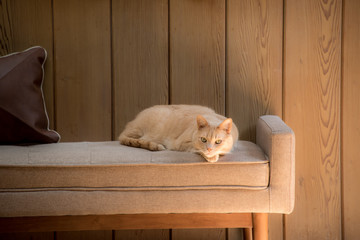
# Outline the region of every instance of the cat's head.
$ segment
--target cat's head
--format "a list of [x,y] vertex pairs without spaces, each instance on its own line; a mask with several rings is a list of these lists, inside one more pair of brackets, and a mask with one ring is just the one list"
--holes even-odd
[[233,139],[231,133],[232,125],[233,123],[231,118],[226,118],[223,122],[216,126],[212,126],[203,116],[200,115],[196,118],[198,131],[194,133],[193,139],[194,147],[198,153],[200,153],[207,161],[211,162],[215,162],[218,160],[218,156],[227,153],[232,149],[233,143]]

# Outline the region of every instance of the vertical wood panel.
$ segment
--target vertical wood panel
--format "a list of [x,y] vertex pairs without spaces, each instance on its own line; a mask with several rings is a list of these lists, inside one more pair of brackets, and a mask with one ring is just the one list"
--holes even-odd
[[33,233],[29,233],[23,232],[25,233],[20,232],[22,233],[1,233],[0,235],[0,239],[3,240],[54,240],[54,232],[49,232],[37,233],[31,232]]
[[283,214],[271,213],[273,214],[269,214],[269,220],[268,224],[269,232],[269,240],[279,240],[283,239],[283,231],[284,233],[283,224]]
[[[221,114],[225,114],[225,1],[221,0],[192,1],[188,0],[180,1],[174,0],[170,0],[170,81],[171,91],[170,95],[172,104],[196,104],[208,106],[212,108],[217,112]],[[227,236],[225,229],[194,229],[190,230],[176,229],[172,231],[172,239],[223,239]]]
[[53,89],[54,85],[53,76],[53,46],[52,23],[52,15],[51,0],[30,0],[26,1],[22,0],[13,0],[9,1],[3,0],[0,3],[0,11],[4,13],[0,19],[1,23],[0,34],[1,54],[7,54],[11,52],[19,52],[34,46],[41,46],[45,48],[48,54],[45,66],[45,72],[43,88],[46,106],[50,122],[50,127],[53,128],[54,124],[54,102]]
[[360,210],[359,206],[360,200],[360,193],[358,184],[360,183],[360,168],[359,153],[360,131],[359,122],[360,124],[360,109],[359,105],[360,101],[360,70],[359,66],[360,46],[360,1],[356,0],[344,0],[343,23],[343,64],[342,105],[342,137],[343,185],[343,239],[358,239],[360,235],[359,221],[360,223]]
[[340,91],[341,39],[341,0],[318,1],[308,0],[304,1],[288,0],[285,5],[286,20],[285,29],[285,67],[284,71],[285,89],[284,93],[285,113],[285,120],[293,129],[296,135],[296,201],[294,213],[286,217],[285,235],[287,239],[341,239],[341,211],[339,141],[340,129]]
[[135,0],[131,1],[123,0],[113,0],[112,12],[113,18],[113,64],[115,101],[114,102],[114,122],[115,128],[114,137],[117,137],[124,127],[126,123],[134,118],[136,114],[145,108],[158,104],[168,104],[168,2],[165,0]]
[[11,20],[12,22],[12,20],[10,8],[10,0],[0,0],[0,56],[2,56],[11,53],[13,48],[12,45]]
[[[227,229],[227,240],[244,240],[244,229],[234,228],[229,228],[231,229]],[[245,240],[249,240],[251,239],[247,239]]]
[[179,229],[177,230],[173,230],[172,236],[172,240],[226,240],[226,230],[224,229]]
[[[165,0],[156,0],[152,1],[142,0],[135,0],[131,1],[121,0],[112,0],[113,62],[114,92],[114,139],[118,136],[128,121],[132,120],[136,114],[145,108],[158,104],[168,104],[168,2]],[[169,239],[169,230],[128,230],[128,231],[115,231],[115,239]]]
[[111,89],[110,18],[110,1],[106,0],[101,1],[95,0],[54,0],[54,20],[55,42],[56,100],[56,107],[57,129],[62,137],[62,141],[88,141],[111,140]]
[[[255,141],[255,125],[259,116],[266,114],[274,114],[282,117],[282,73],[283,21],[283,1],[279,0],[274,1],[260,0],[254,1],[248,0],[244,1],[228,0],[227,13],[227,66],[226,70],[227,80],[226,105],[228,115],[233,118],[239,130],[239,138],[243,140],[248,140]],[[283,224],[281,215],[273,215],[269,214],[269,239],[277,240],[282,238],[282,230]]]
[[225,114],[225,0],[206,0],[196,1],[186,0],[182,1],[170,0],[170,45],[171,99],[171,103],[176,104],[198,104],[208,106],[215,109],[218,113]]
[[115,231],[115,235],[114,240],[149,240],[153,239],[160,240],[172,240],[168,237],[170,236],[169,230],[121,230],[119,231]]
[[57,232],[56,235],[56,240],[112,240],[112,231],[78,231],[72,232],[65,231],[61,232]]
[[264,0],[258,0],[254,1],[250,0],[241,1],[233,0],[228,0],[227,13],[227,67],[226,71],[227,77],[227,114],[233,118],[239,129],[239,139],[255,141],[255,125],[259,116],[266,114],[274,114],[282,116],[282,49],[283,9],[281,0],[272,1]]

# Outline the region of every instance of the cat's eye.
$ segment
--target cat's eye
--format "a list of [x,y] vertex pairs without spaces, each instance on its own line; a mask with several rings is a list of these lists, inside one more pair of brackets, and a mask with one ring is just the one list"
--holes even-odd
[[221,141],[223,140],[219,139],[214,142],[217,144],[221,144],[223,142]]
[[207,141],[207,139],[203,137],[201,137],[201,141],[204,143],[208,142]]

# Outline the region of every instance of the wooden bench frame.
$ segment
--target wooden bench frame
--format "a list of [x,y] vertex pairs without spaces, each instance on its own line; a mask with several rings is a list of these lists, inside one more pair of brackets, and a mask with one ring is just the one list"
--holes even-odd
[[0,233],[11,232],[37,232],[60,231],[102,230],[143,229],[180,229],[203,228],[245,228],[244,235],[246,240],[268,240],[268,213],[191,213],[189,214],[130,214],[108,215],[67,216],[50,216],[28,217],[12,217],[8,218],[4,217],[0,218]]

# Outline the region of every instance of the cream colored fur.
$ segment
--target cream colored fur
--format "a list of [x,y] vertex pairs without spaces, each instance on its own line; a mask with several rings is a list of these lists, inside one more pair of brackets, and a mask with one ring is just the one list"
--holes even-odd
[[136,118],[127,124],[124,130],[119,136],[119,140],[121,144],[129,146],[145,148],[154,151],[164,150],[166,149],[178,151],[196,152],[202,155],[208,162],[217,162],[219,155],[223,155],[231,151],[234,143],[238,138],[238,130],[231,118],[227,118],[216,113],[211,109],[206,107],[194,105],[158,105],[144,110],[138,114]]

